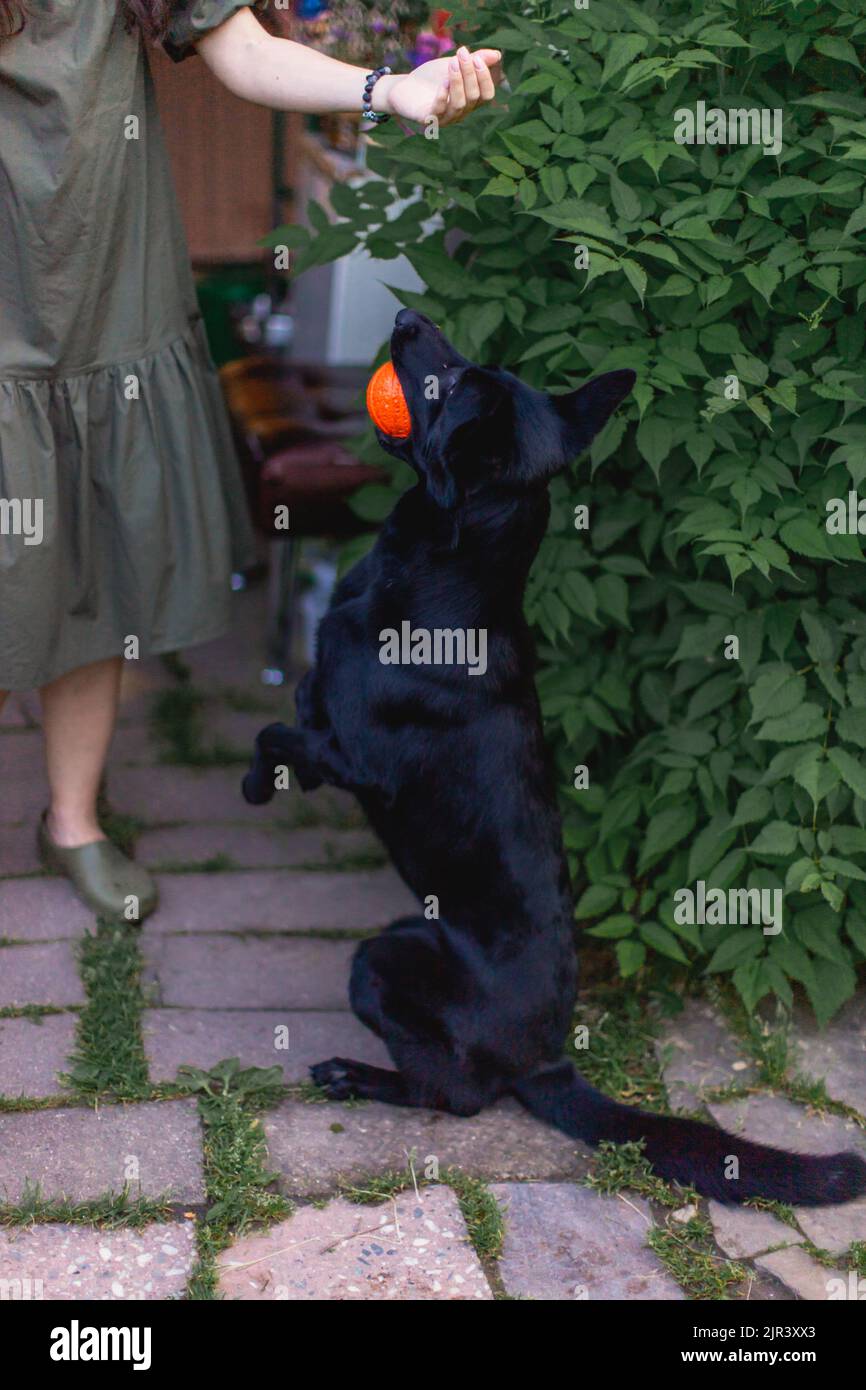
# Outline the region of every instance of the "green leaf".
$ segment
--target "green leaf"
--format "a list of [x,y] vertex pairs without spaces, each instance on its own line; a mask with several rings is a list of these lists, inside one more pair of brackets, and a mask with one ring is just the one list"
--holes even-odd
[[787,664],[780,664],[775,666],[761,668],[761,672],[750,691],[752,707],[751,724],[773,715],[777,717],[789,714],[803,702],[806,692],[806,679],[794,671],[793,667]]
[[730,823],[732,828],[764,820],[771,810],[772,802],[772,796],[768,788],[759,785],[746,790],[740,797],[733,818]]
[[670,451],[670,426],[663,420],[654,416],[646,416],[637,427],[636,440],[639,452],[649,465],[657,481],[659,477],[659,471],[662,463]]
[[650,820],[642,845],[638,863],[638,869],[641,873],[648,865],[678,844],[692,832],[696,821],[696,810],[693,801],[687,800],[660,812]]
[[389,515],[395,504],[399,495],[395,489],[373,484],[364,487],[353,495],[350,501],[351,508],[362,520],[373,522],[379,522]]
[[623,258],[620,263],[621,267],[630,283],[637,293],[641,304],[643,306],[647,282],[647,274],[638,263],[628,258]]
[[799,516],[785,523],[780,530],[780,538],[786,547],[797,554],[824,560],[832,558],[826,531],[823,523],[805,516]]
[[604,884],[593,884],[584,891],[577,904],[575,910],[576,919],[589,918],[597,916],[608,910],[619,899],[620,889]]
[[612,617],[623,627],[630,628],[628,616],[628,589],[624,580],[619,575],[607,573],[601,576],[596,582],[595,587],[599,608]]
[[749,282],[762,296],[769,305],[773,293],[781,281],[781,272],[765,263],[745,265],[742,271]]
[[858,827],[838,824],[832,827],[829,832],[832,846],[844,855],[859,854],[866,854],[866,829]]
[[639,197],[632,188],[613,172],[610,177],[611,196],[617,215],[625,221],[630,222],[637,220],[641,214],[641,202]]
[[742,999],[748,1013],[752,1013],[758,1003],[772,988],[770,975],[765,958],[754,958],[741,963],[733,971],[732,980]]
[[619,914],[607,918],[600,923],[590,928],[585,929],[587,934],[596,937],[607,939],[621,938],[632,934],[635,927],[634,918],[628,914]]
[[646,948],[641,942],[633,940],[617,941],[615,949],[620,972],[623,978],[627,978],[636,973],[643,966],[646,956]]
[[839,962],[816,959],[813,965],[813,980],[804,984],[820,1027],[824,1027],[834,1015],[855,992],[857,980],[853,967],[843,965]]
[[813,45],[816,51],[835,60],[851,64],[859,69],[861,65],[854,47],[849,41],[837,35],[824,34],[816,38]]
[[808,701],[799,705],[791,714],[767,719],[756,733],[756,739],[786,743],[798,743],[823,736],[826,728],[826,717],[820,706]]
[[855,793],[858,797],[866,799],[866,768],[861,760],[857,759],[844,749],[838,746],[834,746],[827,749],[827,755],[830,762],[836,769],[842,779]]
[[734,931],[732,934],[727,935],[716,949],[707,966],[707,973],[718,973],[727,971],[763,952],[765,939],[760,927],[754,926]]
[[798,840],[798,831],[797,827],[778,820],[767,822],[750,846],[751,852],[768,855],[787,857],[796,851]]
[[615,36],[607,48],[604,65],[600,79],[600,85],[603,86],[610,82],[612,78],[624,68],[632,63],[638,55],[647,47],[649,40],[645,35],[630,33]]
[[708,326],[700,331],[700,339],[701,345],[706,351],[723,355],[732,355],[736,353],[745,353],[745,348],[734,325],[723,323],[716,323]]
[[688,958],[671,932],[656,922],[642,922],[639,927],[639,935],[644,942],[662,955],[679,962],[687,964]]
[[866,749],[866,708],[847,708],[840,712],[836,721],[836,732],[840,738],[861,748]]

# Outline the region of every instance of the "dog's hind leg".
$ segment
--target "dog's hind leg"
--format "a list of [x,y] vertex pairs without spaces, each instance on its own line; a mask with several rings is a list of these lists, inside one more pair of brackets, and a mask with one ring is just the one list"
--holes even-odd
[[355,954],[350,983],[350,1001],[357,1016],[384,1041],[398,1069],[391,1072],[346,1058],[333,1058],[310,1069],[314,1080],[339,1100],[353,1096],[406,1106],[435,1108],[459,1115],[473,1115],[506,1091],[508,1084],[495,1067],[486,1066],[455,1043],[446,1022],[446,1012],[466,986],[458,977],[459,965],[449,954],[437,925],[419,917],[407,917],[394,923],[378,937],[362,942]]

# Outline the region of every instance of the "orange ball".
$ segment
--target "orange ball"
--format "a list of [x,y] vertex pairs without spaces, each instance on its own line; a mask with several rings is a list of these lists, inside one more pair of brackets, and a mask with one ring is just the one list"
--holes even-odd
[[373,421],[384,434],[403,440],[411,434],[411,420],[403,391],[392,363],[388,361],[378,368],[371,378],[366,392],[366,407]]

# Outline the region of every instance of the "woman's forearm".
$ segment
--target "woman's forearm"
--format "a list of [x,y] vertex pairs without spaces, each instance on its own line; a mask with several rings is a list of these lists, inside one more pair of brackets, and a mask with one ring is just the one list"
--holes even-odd
[[[310,113],[352,112],[361,110],[366,70],[334,59],[307,46],[270,35],[258,22],[249,9],[239,12],[202,39],[197,46],[201,57],[219,80],[236,95],[252,102],[279,109]],[[397,78],[385,76],[376,84],[372,96],[374,111],[389,111],[388,88]]]

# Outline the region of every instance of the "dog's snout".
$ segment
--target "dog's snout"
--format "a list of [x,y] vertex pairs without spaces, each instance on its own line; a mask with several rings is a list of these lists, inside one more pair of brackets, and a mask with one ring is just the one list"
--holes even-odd
[[399,330],[402,336],[415,336],[421,325],[421,316],[417,312],[410,309],[404,308],[399,311],[395,320],[395,329]]

